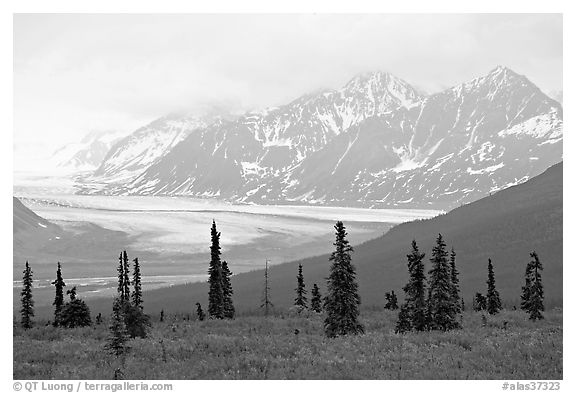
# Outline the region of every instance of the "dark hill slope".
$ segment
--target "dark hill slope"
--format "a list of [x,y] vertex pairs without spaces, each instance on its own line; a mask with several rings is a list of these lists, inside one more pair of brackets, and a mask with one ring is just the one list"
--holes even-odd
[[44,219],[22,204],[20,200],[14,197],[13,198],[13,233],[34,232],[44,229],[52,228],[53,229],[57,227],[57,226]]
[[[561,163],[550,168],[542,174],[520,185],[514,186],[435,218],[398,225],[381,237],[357,246],[352,260],[357,267],[363,305],[383,304],[384,292],[394,290],[400,294],[407,279],[406,256],[409,250],[411,240],[415,238],[423,251],[427,253],[426,262],[438,232],[442,233],[449,246],[454,246],[457,253],[457,260],[463,294],[468,303],[476,291],[486,291],[487,259],[492,258],[495,268],[497,287],[505,301],[517,303],[523,281],[523,274],[531,250],[538,251],[544,266],[543,274],[545,294],[548,301],[560,304],[562,297],[562,182],[563,167]],[[276,307],[288,307],[293,302],[298,262],[303,263],[305,282],[309,291],[315,281],[319,284],[323,294],[329,267],[328,255],[303,260],[271,267],[270,272],[270,283],[272,300]],[[199,283],[144,292],[147,312],[157,312],[162,308],[166,311],[193,311],[193,305],[197,301],[207,304],[207,285]],[[233,276],[234,300],[238,310],[253,309],[259,307],[263,285],[263,271],[255,271]],[[91,301],[97,309],[107,310],[111,302],[107,299]],[[228,261],[233,271],[234,261]]]

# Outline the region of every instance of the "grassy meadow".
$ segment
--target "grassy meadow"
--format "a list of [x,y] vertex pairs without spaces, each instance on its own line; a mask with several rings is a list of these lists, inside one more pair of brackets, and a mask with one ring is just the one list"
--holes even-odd
[[167,314],[163,323],[154,316],[149,338],[129,340],[130,352],[123,358],[117,358],[103,350],[108,334],[107,322],[87,328],[65,329],[44,326],[46,322],[36,321],[36,327],[25,331],[15,322],[13,340],[13,379],[113,379],[116,369],[120,368],[125,379],[407,379],[519,379],[542,380],[563,378],[562,311],[558,309],[544,313],[545,320],[532,322],[525,313],[518,311],[504,311],[495,316],[488,315],[484,326],[481,313],[464,312],[463,329],[449,332],[426,332],[401,335],[393,333],[398,312],[365,310],[360,315],[366,329],[366,335],[326,339],[323,334],[323,319],[321,315],[296,315],[280,312],[268,317],[247,313],[232,320],[212,320],[200,321]]

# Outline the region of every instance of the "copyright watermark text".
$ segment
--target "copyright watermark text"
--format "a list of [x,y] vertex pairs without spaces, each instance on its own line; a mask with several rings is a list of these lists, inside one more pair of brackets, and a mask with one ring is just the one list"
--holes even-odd
[[46,391],[55,392],[66,392],[70,393],[75,392],[111,392],[134,391],[172,391],[174,386],[170,383],[157,383],[135,382],[124,381],[120,382],[97,382],[79,381],[64,383],[40,381],[36,381],[20,382],[18,381],[13,383],[13,389],[17,392],[23,391],[28,392]]

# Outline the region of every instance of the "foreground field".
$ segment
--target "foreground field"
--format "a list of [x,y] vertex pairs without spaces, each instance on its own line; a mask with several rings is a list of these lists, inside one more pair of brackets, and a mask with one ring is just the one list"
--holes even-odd
[[108,333],[106,325],[67,330],[40,325],[26,332],[15,325],[13,367],[14,379],[113,379],[116,368],[121,367],[125,379],[527,379],[535,380],[562,379],[562,311],[545,312],[545,321],[528,322],[527,315],[518,311],[505,311],[495,317],[489,316],[485,327],[480,314],[467,312],[463,319],[464,329],[445,333],[432,332],[397,335],[393,332],[397,312],[364,310],[361,315],[367,333],[362,336],[328,339],[323,336],[321,316],[315,315],[305,317],[280,314],[266,318],[261,316],[240,316],[234,321],[200,321],[168,316],[164,322],[155,321],[149,338],[130,341],[131,350],[123,362],[103,350]]

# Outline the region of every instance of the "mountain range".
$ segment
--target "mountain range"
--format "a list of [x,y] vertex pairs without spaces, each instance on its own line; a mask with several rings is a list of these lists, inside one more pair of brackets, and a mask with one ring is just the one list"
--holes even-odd
[[316,204],[373,207],[430,207],[448,209],[473,201],[498,190],[523,182],[562,160],[562,106],[546,95],[525,77],[505,67],[497,67],[484,76],[431,95],[424,95],[401,79],[384,72],[358,74],[339,90],[324,90],[303,96],[285,105],[247,114],[233,119],[214,117],[202,120],[178,117],[161,119],[127,137],[112,148],[92,178],[96,186],[85,187],[82,191],[119,195],[183,195],[197,197],[217,197],[237,202],[265,204]]

